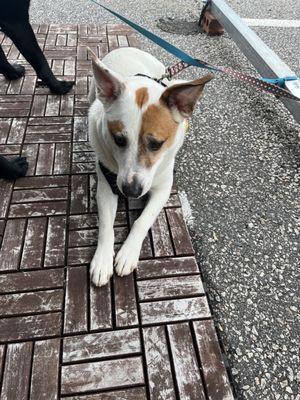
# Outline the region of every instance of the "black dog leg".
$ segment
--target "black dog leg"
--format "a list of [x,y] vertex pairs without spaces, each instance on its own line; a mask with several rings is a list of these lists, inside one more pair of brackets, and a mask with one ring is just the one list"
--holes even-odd
[[25,176],[28,168],[28,164],[25,157],[18,157],[12,160],[11,161],[7,159],[0,155],[0,178],[9,179],[15,179],[19,177]]
[[9,63],[7,59],[1,46],[0,44],[0,72],[4,75],[6,79],[10,80],[14,80],[18,79],[23,76],[24,76],[25,72],[25,68],[21,65],[16,64],[12,65]]
[[39,46],[31,26],[29,20],[17,21],[2,21],[0,16],[0,25],[4,33],[8,35],[21,53],[36,71],[38,77],[48,86],[53,93],[62,94],[69,92],[74,84],[74,82],[62,81],[57,80],[52,72],[44,55]]

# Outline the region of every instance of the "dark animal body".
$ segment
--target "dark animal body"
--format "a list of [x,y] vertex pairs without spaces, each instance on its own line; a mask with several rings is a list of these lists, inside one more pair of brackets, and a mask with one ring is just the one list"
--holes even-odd
[[[37,75],[42,81],[53,93],[60,94],[65,94],[71,90],[74,82],[64,81],[60,81],[54,76],[42,51],[39,46],[29,20],[29,12],[30,0],[0,0],[0,28],[13,42],[20,52],[35,70]],[[19,176],[25,176],[27,169],[27,164],[25,158],[20,158],[10,161],[6,160],[4,157],[0,156],[0,178],[14,179]],[[4,75],[6,79],[13,80],[21,78],[25,73],[25,68],[18,64],[13,65],[9,63],[0,44],[0,73]]]
[[[0,0],[0,28],[14,43],[20,52],[36,71],[37,75],[52,92],[58,94],[64,94],[71,90],[74,82],[60,81],[54,76],[42,51],[39,46],[29,20],[29,12],[30,0]],[[11,80],[19,78],[24,75],[25,71],[23,67],[19,65],[13,65],[9,64],[0,45],[0,71],[6,78]]]

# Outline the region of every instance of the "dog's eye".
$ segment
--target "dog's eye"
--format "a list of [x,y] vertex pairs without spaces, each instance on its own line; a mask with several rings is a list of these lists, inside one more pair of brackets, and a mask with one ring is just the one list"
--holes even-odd
[[127,145],[127,138],[125,136],[121,135],[114,135],[114,140],[117,146],[120,147],[126,147]]
[[157,140],[153,138],[149,138],[148,141],[148,149],[151,151],[158,151],[162,146],[164,142],[165,141],[157,141]]

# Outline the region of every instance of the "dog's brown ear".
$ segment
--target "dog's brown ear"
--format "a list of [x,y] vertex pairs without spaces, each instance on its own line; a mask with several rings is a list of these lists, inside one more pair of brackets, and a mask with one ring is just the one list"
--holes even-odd
[[197,102],[203,91],[205,84],[209,82],[215,76],[212,74],[208,74],[203,77],[199,79],[193,81],[177,84],[171,86],[165,90],[161,97],[161,101],[171,110],[177,120],[178,112],[181,117],[186,118],[190,117],[192,114],[195,106]]
[[92,60],[92,65],[93,73],[96,85],[96,94],[99,99],[105,104],[110,104],[118,98],[121,94],[125,87],[124,83],[117,77],[115,76],[113,72],[108,70],[105,66],[92,51],[91,49],[87,48]]

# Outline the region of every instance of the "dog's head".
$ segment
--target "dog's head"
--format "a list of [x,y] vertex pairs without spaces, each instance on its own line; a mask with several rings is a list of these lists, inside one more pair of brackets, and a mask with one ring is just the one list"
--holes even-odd
[[107,128],[107,134],[113,148],[113,155],[118,165],[118,174],[117,183],[119,188],[125,196],[137,198],[143,196],[150,190],[156,172],[163,159],[174,155],[182,143],[185,132],[186,120],[190,117],[206,83],[212,79],[214,75],[210,74],[196,80],[173,85],[167,88],[150,79],[142,77],[132,77],[125,79],[107,68],[96,56],[92,54],[92,64],[96,87],[96,96],[102,102],[105,112],[104,122]]

